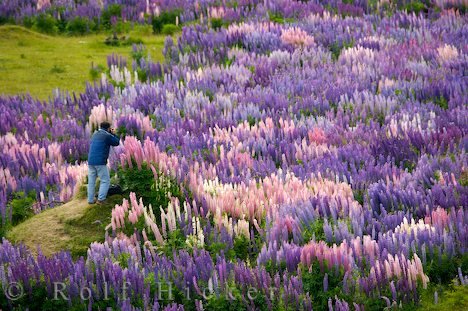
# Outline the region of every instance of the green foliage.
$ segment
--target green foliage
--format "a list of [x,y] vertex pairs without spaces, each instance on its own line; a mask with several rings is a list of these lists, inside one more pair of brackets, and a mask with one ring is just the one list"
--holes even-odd
[[464,274],[468,274],[468,253],[454,257],[450,257],[446,254],[438,255],[436,251],[432,257],[433,258],[428,258],[427,262],[424,266],[424,270],[429,279],[432,283],[445,284],[449,284],[453,279],[457,277],[458,267],[461,267]]
[[257,119],[254,117],[250,115],[247,116],[247,120],[249,124],[249,126],[253,127],[251,126],[253,126],[257,123]]
[[214,261],[215,259],[216,261],[217,255],[221,254],[221,252],[225,252],[226,248],[227,247],[225,243],[217,242],[212,242],[206,244],[205,248],[210,254]]
[[52,16],[48,14],[40,14],[35,18],[34,27],[36,29],[41,32],[49,34],[56,34],[58,31],[57,23],[56,19]]
[[220,29],[223,25],[223,20],[220,18],[212,18],[211,21],[211,27],[216,30]]
[[124,22],[120,20],[118,20],[111,28],[113,32],[120,34],[126,33],[130,31],[131,27],[131,24],[128,22]]
[[132,256],[128,253],[122,253],[118,255],[117,260],[117,261],[122,268],[128,268],[128,261],[131,257]]
[[181,29],[177,26],[172,24],[165,24],[167,25],[163,25],[163,27],[161,31],[162,34],[171,36],[173,35]]
[[433,103],[445,110],[448,109],[448,100],[442,95],[440,96],[435,98]]
[[100,65],[94,66],[92,65],[89,72],[91,79],[94,81],[100,78],[101,75],[104,71],[105,73],[105,67],[99,64]]
[[32,16],[25,16],[23,19],[23,25],[27,28],[31,28],[33,27],[35,22],[35,18]]
[[146,57],[147,56],[147,52],[145,47],[143,45],[143,48],[139,49],[133,49],[131,53],[132,59],[139,63],[141,59]]
[[175,10],[171,11],[163,12],[158,16],[153,16],[152,21],[153,33],[158,34],[162,33],[164,25],[171,24],[175,25],[176,23],[176,18],[181,14],[181,10]]
[[353,190],[354,199],[362,205],[364,204],[364,200],[365,194],[364,190],[362,190],[356,189],[358,190]]
[[143,162],[141,170],[138,170],[135,163],[133,169],[127,168],[118,170],[118,174],[121,185],[124,191],[135,192],[137,196],[142,198],[145,205],[151,204],[155,211],[159,211],[159,206],[166,207],[170,201],[170,195],[179,198],[180,201],[185,200],[181,189],[177,182],[172,178],[163,174],[158,171],[158,180],[155,180],[153,173],[148,164],[144,163]]
[[31,206],[35,203],[36,199],[36,192],[33,190],[28,193],[26,196],[24,192],[18,192],[13,195],[13,199],[11,200],[10,205],[12,208],[12,225],[16,225],[30,217],[34,214]]
[[286,270],[286,263],[285,261],[277,262],[276,264],[271,260],[269,260],[265,265],[265,269],[270,275],[274,275],[277,273],[281,273]]
[[321,217],[312,223],[307,227],[304,229],[303,234],[304,243],[306,243],[314,239],[314,236],[316,241],[322,240],[325,241],[325,236],[323,227],[324,225],[324,221]]
[[468,171],[466,170],[462,172],[459,182],[462,187],[468,187]]
[[427,263],[425,271],[431,281],[439,283],[446,283],[452,280],[456,273],[456,266],[453,265],[450,259],[447,255],[443,254],[440,259],[436,257]]
[[344,43],[335,42],[330,46],[330,50],[332,54],[332,59],[336,61],[339,57],[343,49],[350,48],[354,46],[354,42],[352,41],[350,42],[342,42]]
[[[417,310],[425,311],[448,310],[468,310],[468,286],[456,285],[452,283],[448,286],[433,285],[425,291],[423,291],[421,299],[419,308]],[[436,290],[438,294],[438,302],[436,305],[434,296]]]
[[185,243],[186,239],[186,238],[183,233],[180,229],[175,229],[177,230],[170,231],[168,232],[166,242],[164,245],[159,248],[166,256],[171,257],[172,257],[174,251],[185,249],[188,249],[188,245]]
[[208,89],[204,91],[204,94],[208,97],[210,101],[213,101],[214,98],[214,94],[212,90]]
[[76,35],[83,35],[88,33],[96,26],[93,22],[86,18],[82,17],[76,17],[67,22],[66,29],[66,30],[69,34]]
[[112,16],[119,18],[121,17],[121,9],[122,11],[121,5],[117,4],[111,4],[102,12],[101,19],[103,27],[107,29],[110,29],[112,25],[111,24],[111,20]]
[[234,241],[233,249],[236,256],[238,258],[245,261],[249,258],[250,241],[244,234],[237,236]]
[[[32,286],[32,290],[31,295],[23,295],[20,299],[16,300],[8,300],[4,294],[0,295],[0,309],[5,310],[33,310],[50,311],[65,310],[69,310],[68,305],[68,301],[62,299],[54,300],[49,297],[44,283]],[[27,309],[23,307],[27,305]]]
[[414,13],[418,14],[421,12],[427,12],[427,8],[424,3],[423,3],[419,1],[411,1],[411,2],[405,5],[404,8],[404,9],[408,11],[408,13]]
[[[214,294],[207,297],[208,299],[204,302],[204,306],[206,310],[220,311],[229,310],[235,311],[240,310],[247,310],[246,305],[242,303],[243,299],[248,299],[247,295],[243,295],[237,287],[231,286],[229,288],[229,293],[224,294],[220,294],[219,296],[214,295]],[[266,303],[263,305],[257,305],[260,307],[266,308]],[[259,293],[258,296],[262,296]],[[264,310],[263,308],[259,310]]]
[[270,21],[275,22],[281,24],[285,23],[284,22],[284,18],[280,12],[269,12],[269,17]]
[[[326,268],[321,268],[318,262],[316,261],[312,263],[311,273],[307,267],[302,267],[302,279],[304,292],[309,292],[312,298],[314,310],[320,310],[324,311],[328,310],[328,298],[332,298],[336,297],[347,300],[350,299],[344,293],[341,285],[344,275],[343,269],[341,269],[337,272],[336,270],[330,270]],[[324,292],[324,281],[325,273],[328,273],[328,290]],[[373,308],[368,310],[374,310]]]

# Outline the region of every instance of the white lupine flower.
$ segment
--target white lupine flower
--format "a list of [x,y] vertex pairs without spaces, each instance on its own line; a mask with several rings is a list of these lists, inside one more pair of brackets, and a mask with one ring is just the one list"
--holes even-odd
[[410,223],[408,223],[408,221],[406,217],[404,217],[403,222],[395,228],[394,232],[397,233],[402,232],[411,233],[413,230],[416,234],[418,230],[419,231],[428,230],[433,231],[435,230],[431,225],[427,224],[426,225],[422,219],[421,219],[416,223],[414,219],[412,217]]
[[439,60],[442,64],[448,62],[455,60],[459,57],[459,53],[456,47],[446,44],[442,47],[437,48],[438,56]]

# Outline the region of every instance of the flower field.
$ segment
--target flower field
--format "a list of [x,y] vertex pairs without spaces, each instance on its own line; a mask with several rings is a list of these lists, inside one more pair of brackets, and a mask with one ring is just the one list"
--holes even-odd
[[[224,1],[92,1],[76,4],[72,1],[7,1],[0,2],[0,16],[20,24],[29,18],[50,12],[50,18],[70,20],[79,17],[99,23],[110,4],[121,5],[120,17],[110,17],[114,24],[123,20],[156,25],[150,17],[176,11],[181,30],[176,39],[166,37],[163,62],[152,62],[144,45],[133,45],[132,58],[109,54],[107,71],[81,94],[55,93],[48,102],[28,96],[0,96],[0,207],[2,234],[26,217],[12,204],[27,195],[32,202],[31,215],[72,199],[86,181],[89,137],[101,121],[110,120],[122,139],[109,158],[114,178],[126,189],[127,197],[113,208],[110,222],[103,233],[106,242],[90,244],[86,257],[74,258],[66,250],[51,257],[33,255],[25,246],[3,239],[0,248],[0,279],[5,296],[0,295],[1,309],[62,310],[262,310],[416,310],[427,296],[434,305],[439,301],[437,288],[468,286],[468,107],[468,21],[465,1],[421,1],[422,9],[416,11],[414,1],[334,1],[252,0]],[[21,298],[9,299],[11,283],[22,287]],[[57,284],[63,285],[60,292],[57,299]]]

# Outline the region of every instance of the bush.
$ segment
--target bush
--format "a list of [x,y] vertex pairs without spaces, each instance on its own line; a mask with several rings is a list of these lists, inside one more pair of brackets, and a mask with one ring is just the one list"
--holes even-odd
[[23,25],[27,28],[31,28],[33,27],[35,22],[35,18],[33,17],[27,16],[23,18]]
[[155,181],[153,173],[149,166],[145,162],[139,171],[134,163],[134,169],[127,168],[118,170],[118,175],[120,183],[124,191],[135,192],[137,196],[142,198],[145,205],[147,206],[151,204],[154,210],[158,211],[160,206],[166,207],[170,201],[169,198],[169,193],[174,197],[178,197],[180,201],[184,201],[184,197],[178,183],[172,178],[163,174],[158,172],[159,178],[157,182]]
[[211,24],[212,28],[216,30],[221,28],[223,25],[223,20],[220,18],[212,18],[211,20]]
[[75,18],[71,20],[67,23],[66,30],[69,34],[76,35],[83,35],[90,32],[90,31],[93,27],[92,22],[93,24],[93,22],[86,18],[80,17],[75,17]]
[[10,203],[12,210],[12,225],[16,225],[22,222],[28,218],[33,215],[32,205],[36,202],[36,191],[30,191],[26,196],[24,192],[19,192],[15,193],[13,198]]
[[34,26],[38,31],[49,34],[56,34],[58,31],[57,22],[55,18],[50,15],[46,14],[41,14],[37,16],[35,21]]
[[422,11],[423,12],[427,12],[427,8],[424,3],[422,3],[418,1],[411,1],[411,2],[407,4],[404,8],[405,9],[410,13],[415,12],[413,13],[418,14]]
[[163,12],[158,16],[153,16],[152,21],[153,32],[157,34],[158,34],[162,33],[163,27],[164,25],[171,24],[175,25],[177,16],[179,16],[181,12],[180,10],[175,10],[173,11]]
[[120,5],[116,4],[112,4],[107,7],[102,13],[101,17],[102,25],[104,28],[109,29],[111,28],[111,18],[114,16],[118,18],[122,17],[121,16],[122,9]]
[[175,25],[171,24],[168,24],[164,25],[161,32],[165,35],[171,35],[171,36],[177,32],[178,30],[179,32],[179,27]]
[[128,22],[116,21],[118,22],[111,26],[113,32],[120,34],[126,33],[130,31],[131,29],[130,25]]

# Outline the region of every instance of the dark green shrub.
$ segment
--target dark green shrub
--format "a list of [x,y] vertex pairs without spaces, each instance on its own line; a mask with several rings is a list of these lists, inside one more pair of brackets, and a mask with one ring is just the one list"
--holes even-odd
[[440,107],[445,110],[448,109],[448,100],[444,97],[446,96],[440,95],[442,96],[437,97],[434,99],[434,103]]
[[159,178],[156,182],[153,173],[149,166],[143,162],[141,170],[138,170],[135,163],[133,169],[128,168],[124,169],[119,169],[118,173],[120,184],[124,190],[124,191],[135,192],[137,196],[142,198],[145,205],[151,204],[155,211],[159,211],[159,206],[167,206],[170,201],[169,193],[174,197],[178,197],[180,201],[185,200],[181,189],[178,183],[174,179],[159,172]]
[[126,22],[118,21],[116,21],[118,22],[111,27],[113,32],[120,34],[126,33],[130,31],[130,24]]
[[0,25],[7,24],[15,24],[15,20],[11,17],[4,16],[0,16]]
[[107,29],[110,29],[112,25],[111,24],[111,20],[112,16],[119,18],[121,17],[121,13],[122,7],[118,4],[114,4],[110,5],[102,12],[101,17],[102,26]]
[[92,23],[94,22],[86,18],[80,17],[75,17],[75,18],[71,20],[67,23],[66,30],[69,34],[76,35],[83,35],[90,32],[93,27]]
[[[308,268],[302,267],[302,279],[304,291],[312,294],[314,310],[328,310],[328,299],[336,297],[347,300],[348,297],[343,293],[342,286],[342,281],[344,276],[344,272],[342,268],[339,270],[334,269],[329,269],[325,267],[321,267],[317,261],[314,261],[312,265],[311,274]],[[324,281],[325,273],[328,273],[328,290],[324,292]],[[375,309],[368,309],[371,310],[383,310],[377,308]]]
[[153,16],[152,21],[153,32],[157,34],[162,33],[163,27],[164,25],[171,24],[175,25],[176,23],[176,18],[180,15],[181,11],[182,10],[175,10],[173,11],[163,12],[158,16]]
[[275,22],[281,24],[285,23],[284,22],[284,18],[281,13],[275,13],[271,12],[270,11],[269,16],[270,21]]
[[427,8],[424,3],[422,3],[418,1],[411,1],[410,3],[406,4],[407,5],[403,8],[405,9],[410,13],[414,12],[414,13],[418,14],[421,12],[427,12]]
[[36,17],[35,21],[34,26],[38,31],[49,34],[56,34],[58,31],[57,22],[55,18],[48,14],[41,14]]
[[18,224],[22,222],[34,214],[32,207],[36,200],[36,191],[30,191],[26,196],[24,192],[19,192],[15,193],[13,198],[10,203],[12,210],[12,225]]
[[30,16],[27,16],[23,18],[23,25],[27,28],[31,28],[33,27],[35,22],[35,18]]
[[211,27],[216,30],[221,28],[223,25],[223,20],[220,18],[212,18],[211,21]]
[[242,260],[246,260],[249,256],[250,241],[249,240],[245,235],[240,235],[235,238],[233,247],[234,253],[236,257],[241,259]]
[[167,24],[163,26],[161,33],[165,35],[169,35],[171,36],[177,32],[179,31],[179,27],[173,24]]

